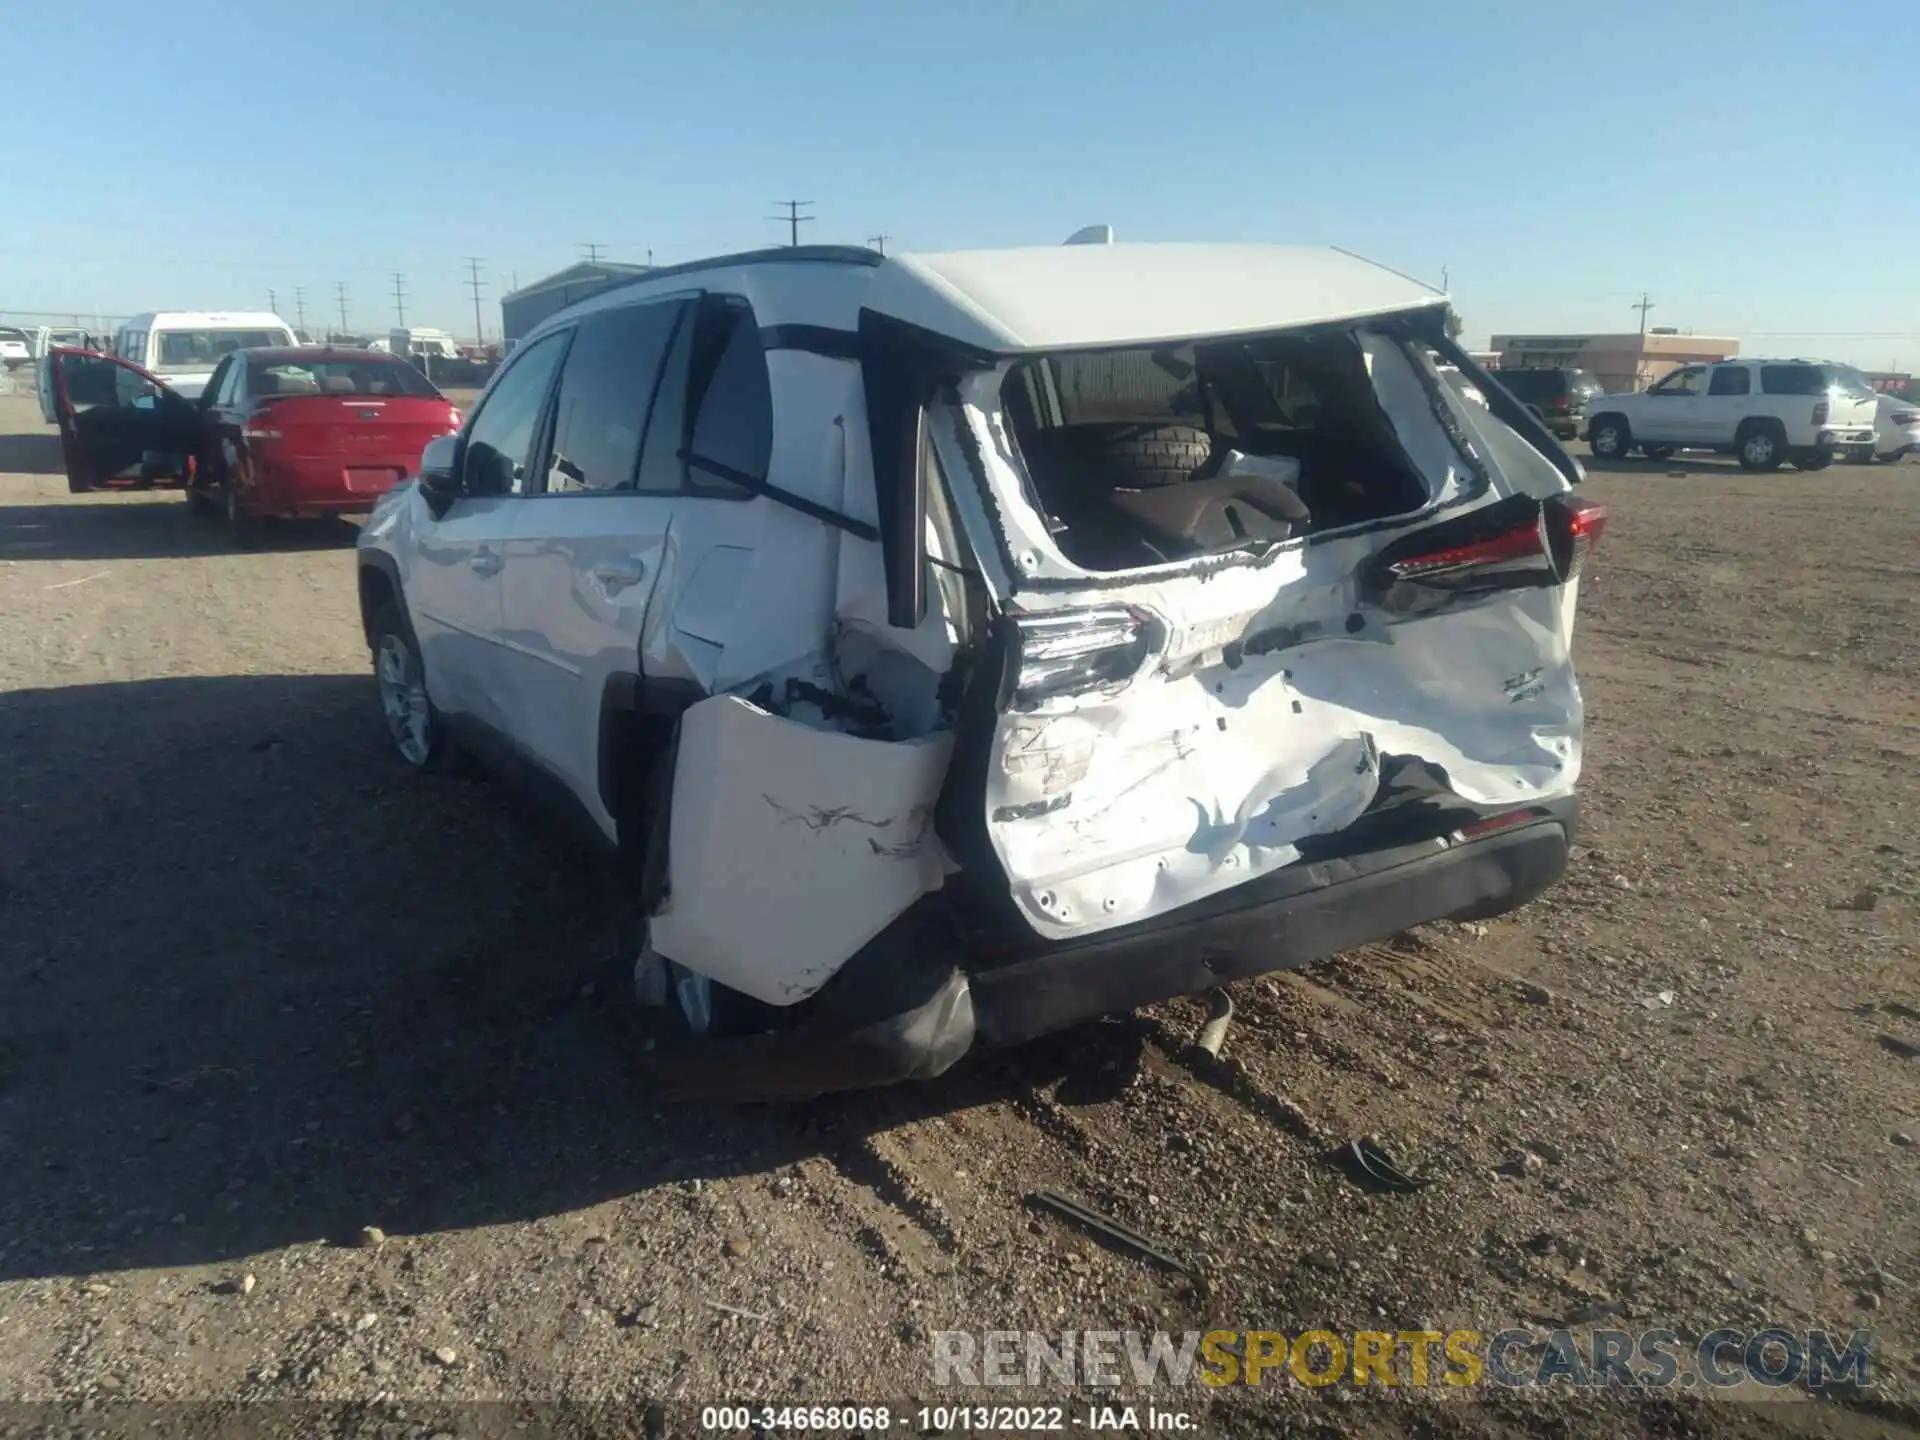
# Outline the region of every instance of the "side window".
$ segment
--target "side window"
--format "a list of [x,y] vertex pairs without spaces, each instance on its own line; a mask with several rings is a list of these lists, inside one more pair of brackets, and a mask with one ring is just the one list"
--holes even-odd
[[485,398],[469,430],[462,466],[462,489],[471,495],[518,495],[526,492],[526,463],[554,374],[565,351],[569,332],[556,332],[520,352]]
[[1671,396],[1697,396],[1701,391],[1704,367],[1688,367],[1676,371],[1666,377],[1653,387],[1649,393]]
[[676,339],[649,434],[641,472],[641,488],[654,491],[681,490],[742,499],[754,482],[765,481],[770,463],[772,432],[771,387],[757,323],[748,303],[729,297],[707,297]]
[[1749,370],[1744,366],[1718,366],[1712,372],[1707,394],[1717,396],[1745,395],[1751,392],[1751,379]]
[[553,445],[546,466],[545,490],[549,494],[634,489],[644,434],[664,359],[684,307],[684,301],[620,307],[584,317],[567,352],[555,413]]

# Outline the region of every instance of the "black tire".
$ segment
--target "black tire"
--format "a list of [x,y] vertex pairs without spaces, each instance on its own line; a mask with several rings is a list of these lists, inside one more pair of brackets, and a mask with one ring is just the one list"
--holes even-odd
[[1644,454],[1651,460],[1660,461],[1670,458],[1675,452],[1677,447],[1670,444],[1646,444],[1641,447]]
[[1604,414],[1594,418],[1589,427],[1588,440],[1591,451],[1598,458],[1613,460],[1625,460],[1634,444],[1630,425],[1623,415]]
[[1875,449],[1871,444],[1846,447],[1845,456],[1849,463],[1870,465],[1874,463],[1876,459]]
[[237,488],[230,475],[223,483],[221,491],[221,504],[228,534],[235,547],[243,550],[255,548],[260,540],[261,522],[241,505]]
[[[454,754],[442,718],[426,693],[423,663],[419,646],[403,609],[393,600],[380,603],[368,628],[374,676],[390,740],[403,763],[420,772],[446,769]],[[422,711],[418,735],[402,735],[403,723],[389,706],[388,678],[383,672],[383,661],[391,654],[396,661],[404,657],[405,675],[395,678],[417,680]]]
[[1083,478],[1094,485],[1145,488],[1185,483],[1210,462],[1213,454],[1213,439],[1205,430],[1178,424],[1104,424],[1077,426],[1039,433],[1028,447],[1030,461],[1041,470],[1054,469],[1071,482]]
[[1821,471],[1831,466],[1834,460],[1833,452],[1827,450],[1800,451],[1792,456],[1792,462],[1796,469],[1806,472]]
[[1769,472],[1777,470],[1787,458],[1786,438],[1783,428],[1776,422],[1760,421],[1742,426],[1736,437],[1736,455],[1742,468],[1750,471]]
[[185,496],[187,505],[191,513],[202,516],[209,516],[218,513],[219,507],[214,496],[202,488],[195,486],[187,489]]

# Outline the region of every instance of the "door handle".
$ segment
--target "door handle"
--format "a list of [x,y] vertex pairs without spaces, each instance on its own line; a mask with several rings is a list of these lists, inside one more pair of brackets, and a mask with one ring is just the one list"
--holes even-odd
[[625,563],[615,563],[594,567],[589,573],[608,590],[615,592],[640,584],[646,577],[646,566],[643,562],[634,561]]
[[491,576],[496,574],[503,568],[503,561],[498,552],[483,548],[476,551],[470,558],[469,563],[472,569],[481,576]]

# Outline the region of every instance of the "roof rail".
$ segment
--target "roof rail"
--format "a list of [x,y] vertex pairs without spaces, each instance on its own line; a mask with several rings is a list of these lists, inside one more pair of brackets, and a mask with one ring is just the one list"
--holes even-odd
[[706,258],[668,266],[653,267],[640,274],[623,278],[594,292],[592,298],[630,285],[721,268],[784,263],[817,263],[872,266],[881,265],[885,259],[879,252],[865,247],[823,244],[775,247]]

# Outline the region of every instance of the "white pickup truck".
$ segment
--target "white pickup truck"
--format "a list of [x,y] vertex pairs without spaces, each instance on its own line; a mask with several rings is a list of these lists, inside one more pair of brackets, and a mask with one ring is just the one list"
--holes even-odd
[[1677,368],[1644,392],[1604,395],[1589,402],[1587,438],[1596,457],[1620,460],[1636,448],[1655,460],[1682,448],[1700,448],[1736,456],[1743,468],[1769,472],[1788,460],[1801,470],[1825,469],[1842,450],[1872,443],[1877,399],[1863,374],[1852,367],[1815,360],[1737,359]]

